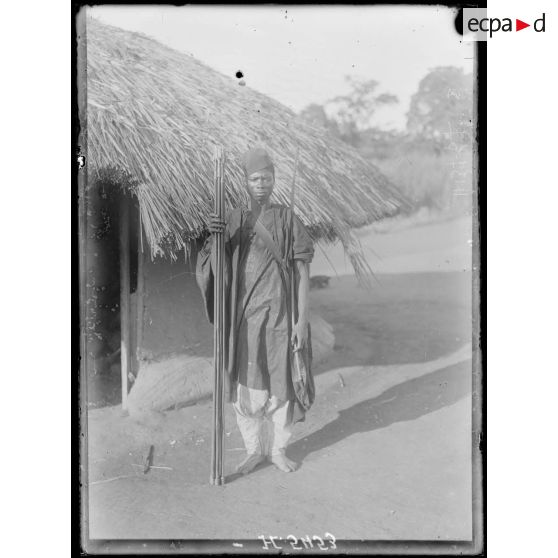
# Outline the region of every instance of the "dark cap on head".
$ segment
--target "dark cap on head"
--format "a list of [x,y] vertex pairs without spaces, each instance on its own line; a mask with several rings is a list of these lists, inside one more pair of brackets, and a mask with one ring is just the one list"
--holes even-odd
[[274,173],[274,166],[270,156],[264,148],[258,147],[251,149],[244,154],[244,169],[247,177],[253,173],[264,170],[270,170]]

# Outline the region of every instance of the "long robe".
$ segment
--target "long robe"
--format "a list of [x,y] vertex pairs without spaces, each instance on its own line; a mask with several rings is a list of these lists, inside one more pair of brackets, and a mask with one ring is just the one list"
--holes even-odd
[[[225,380],[226,396],[228,401],[235,401],[237,383],[255,389],[264,390],[284,401],[294,401],[292,422],[303,420],[304,411],[296,402],[291,375],[291,352],[290,342],[291,330],[288,295],[278,264],[250,223],[250,210],[241,208],[232,211],[228,216],[225,232],[225,283],[226,295],[225,318],[225,334],[228,341],[225,353],[225,359],[227,372]],[[286,207],[273,205],[258,218],[275,242],[286,265],[291,267],[296,259],[310,263],[314,252],[312,240],[298,218]],[[212,241],[210,236],[199,253],[197,263],[197,279],[204,299],[208,320],[213,323],[213,286]]]

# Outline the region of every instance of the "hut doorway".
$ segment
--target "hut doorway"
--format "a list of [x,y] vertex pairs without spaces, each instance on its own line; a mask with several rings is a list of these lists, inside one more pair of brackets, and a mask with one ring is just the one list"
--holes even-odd
[[138,370],[137,349],[141,332],[142,297],[139,293],[142,287],[142,262],[138,200],[112,184],[97,182],[88,193],[88,213],[87,217],[88,241],[88,261],[86,325],[87,333],[88,404],[93,407],[123,403],[129,386],[134,380]]

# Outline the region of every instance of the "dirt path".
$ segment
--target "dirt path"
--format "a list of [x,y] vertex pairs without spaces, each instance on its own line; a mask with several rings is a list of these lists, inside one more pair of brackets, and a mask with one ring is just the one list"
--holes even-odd
[[[396,227],[388,228],[381,233],[374,230],[374,226],[366,227],[355,231],[360,241],[370,265],[376,274],[385,274],[470,271],[472,267],[472,217],[462,217],[457,219],[427,223],[417,226],[411,226],[412,219],[407,220],[410,226],[405,226],[405,220],[399,224],[400,228]],[[311,268],[313,274],[344,275],[354,273],[341,245],[327,245],[324,249],[328,256],[318,247]]]
[[[304,423],[298,425],[288,454],[302,464],[297,472],[287,475],[268,465],[243,478],[230,477],[224,487],[208,486],[211,407],[209,401],[168,413],[146,417],[142,423],[120,415],[119,407],[90,410],[88,422],[89,472],[89,532],[91,539],[255,539],[259,536],[296,536],[333,534],[337,539],[442,540],[468,540],[471,536],[471,348],[471,275],[467,271],[382,275],[371,291],[359,289],[353,276],[332,278],[329,289],[311,291],[311,306],[333,325],[337,343],[332,356],[315,370],[319,397]],[[243,455],[242,444],[229,406],[226,418],[226,472],[230,475]],[[139,468],[150,444],[156,447],[154,465],[172,469],[154,469],[145,476]],[[125,475],[133,476],[109,482],[101,481]]]
[[104,456],[91,454],[91,482],[135,472],[131,463],[139,463],[150,442],[156,444],[155,465],[171,466],[173,470],[159,470],[90,487],[90,538],[159,538],[163,539],[206,538],[255,539],[260,535],[301,536],[329,532],[339,539],[376,539],[467,540],[471,535],[470,421],[470,350],[466,347],[459,354],[420,365],[397,365],[381,367],[354,367],[327,373],[319,377],[320,398],[307,421],[299,426],[289,454],[303,464],[295,474],[285,475],[271,466],[264,466],[249,476],[237,478],[231,474],[243,455],[230,407],[227,414],[226,467],[229,482],[223,487],[208,486],[210,402],[170,413],[156,424],[151,417],[142,426],[129,418],[121,418],[117,409],[102,413],[95,410],[89,422],[91,447],[105,448]]

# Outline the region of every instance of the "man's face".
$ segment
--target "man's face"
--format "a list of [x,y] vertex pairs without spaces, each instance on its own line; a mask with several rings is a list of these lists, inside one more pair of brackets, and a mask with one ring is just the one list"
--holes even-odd
[[273,191],[274,185],[274,175],[272,170],[263,170],[254,172],[247,177],[247,188],[251,197],[261,205],[268,201]]

